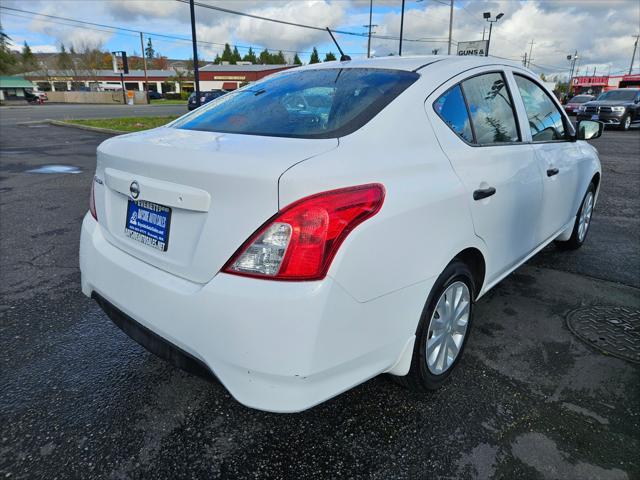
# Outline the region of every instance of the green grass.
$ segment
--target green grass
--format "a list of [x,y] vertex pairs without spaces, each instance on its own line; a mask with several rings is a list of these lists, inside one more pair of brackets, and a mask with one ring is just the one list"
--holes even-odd
[[152,105],[185,105],[187,104],[187,100],[170,99],[166,99],[162,98],[164,99],[155,99],[150,101],[151,106]]
[[129,117],[121,118],[99,119],[89,119],[65,120],[68,123],[104,128],[126,132],[133,132],[155,128],[164,125],[179,117],[177,116],[166,116],[162,117]]

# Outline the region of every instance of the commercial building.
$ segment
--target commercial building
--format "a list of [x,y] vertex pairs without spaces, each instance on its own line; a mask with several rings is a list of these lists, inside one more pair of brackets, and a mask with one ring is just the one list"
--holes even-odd
[[16,76],[0,76],[0,101],[11,100],[25,100],[25,90],[33,90],[35,86],[34,84],[22,77]]
[[200,90],[205,91],[220,89],[229,90],[234,90],[245,84],[264,78],[264,77],[277,72],[296,67],[293,65],[256,65],[248,63],[242,63],[237,65],[225,64],[210,64],[205,66],[200,69]]
[[585,93],[596,95],[605,91],[618,88],[636,87],[640,87],[640,74],[632,75],[598,76],[577,76],[572,78],[571,87],[572,92],[578,94]]
[[[110,70],[44,70],[24,73],[24,77],[34,83],[39,91],[98,91],[121,90],[122,86],[120,75]],[[270,74],[295,67],[291,65],[255,65],[251,64],[223,65],[208,64],[200,69],[200,90],[205,91],[217,89],[233,90],[244,84],[258,80]],[[184,70],[176,69],[172,70],[147,70],[149,89],[162,93],[186,91],[190,92],[194,90],[193,72]],[[143,70],[132,70],[124,76],[125,90],[144,91],[145,74]]]

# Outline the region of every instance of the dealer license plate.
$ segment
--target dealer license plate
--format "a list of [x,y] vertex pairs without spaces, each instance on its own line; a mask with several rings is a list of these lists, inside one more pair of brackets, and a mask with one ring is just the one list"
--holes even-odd
[[161,205],[145,201],[136,201],[129,199],[128,201],[127,216],[125,224],[125,234],[126,236],[158,250],[162,251],[166,251],[168,246],[168,240],[171,215],[171,208]]

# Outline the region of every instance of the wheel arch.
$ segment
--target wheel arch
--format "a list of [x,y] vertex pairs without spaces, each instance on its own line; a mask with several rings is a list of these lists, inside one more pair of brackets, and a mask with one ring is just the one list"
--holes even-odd
[[473,276],[475,290],[474,295],[474,299],[477,299],[481,292],[486,278],[486,262],[484,256],[480,250],[474,247],[470,247],[461,251],[455,255],[454,259],[458,259],[467,265],[471,271]]

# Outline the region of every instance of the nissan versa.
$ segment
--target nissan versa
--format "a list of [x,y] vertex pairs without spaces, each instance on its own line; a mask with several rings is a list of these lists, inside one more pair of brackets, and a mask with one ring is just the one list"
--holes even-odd
[[423,391],[441,386],[459,361],[472,328],[474,303],[512,271],[552,241],[569,250],[581,247],[587,235],[601,180],[601,169],[596,150],[583,140],[600,136],[602,123],[582,121],[576,134],[562,107],[532,73],[516,64],[491,58],[434,56],[390,58],[322,63],[281,72],[219,98],[161,128],[112,138],[99,145],[89,211],[83,222],[80,251],[83,293],[94,298],[118,326],[148,349],[188,370],[217,377],[239,402],[254,408],[280,413],[304,410],[386,371],[408,387]]

